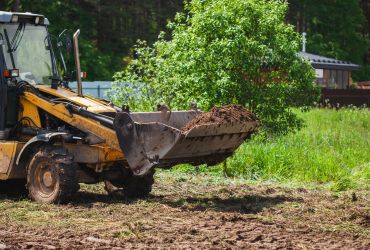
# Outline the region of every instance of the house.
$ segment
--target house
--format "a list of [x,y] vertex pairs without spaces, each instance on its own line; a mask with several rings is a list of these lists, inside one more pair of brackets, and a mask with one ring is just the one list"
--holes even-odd
[[316,76],[316,83],[320,86],[324,88],[333,89],[347,89],[351,87],[352,81],[352,72],[359,69],[361,65],[354,64],[350,62],[344,61],[339,60],[308,53],[304,51],[298,53],[303,59],[309,60],[315,70]]
[[310,62],[316,73],[316,82],[321,88],[322,86],[320,104],[338,107],[339,106],[346,106],[353,105],[359,107],[370,107],[370,90],[365,88],[359,88],[351,86],[353,84],[352,77],[352,72],[359,69],[361,65],[354,64],[350,62],[325,57],[301,51],[298,55]]

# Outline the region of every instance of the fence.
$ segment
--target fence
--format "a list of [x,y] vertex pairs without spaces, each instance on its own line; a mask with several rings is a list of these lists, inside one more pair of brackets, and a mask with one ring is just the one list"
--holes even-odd
[[366,105],[364,106],[370,107],[370,90],[368,89],[322,89],[321,98],[321,103],[325,104],[329,103],[336,106],[337,105],[344,106],[353,105],[358,107],[362,106]]
[[[83,87],[83,92],[85,95],[89,95],[100,99],[107,99],[108,97],[105,92],[111,88],[104,87],[100,87],[100,85],[98,85],[98,86],[94,88],[92,87]],[[76,91],[77,89],[75,88],[71,88]]]
[[[104,99],[108,99],[108,96],[106,95],[107,89],[108,91],[111,87],[111,82],[99,81],[95,82],[83,82],[83,92],[85,95],[89,95],[97,98]],[[71,82],[70,85],[71,89],[76,90],[77,90],[76,82]]]

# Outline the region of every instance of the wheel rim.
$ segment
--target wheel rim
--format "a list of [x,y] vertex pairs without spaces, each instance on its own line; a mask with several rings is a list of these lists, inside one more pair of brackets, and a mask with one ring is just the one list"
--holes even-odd
[[45,198],[52,196],[56,190],[57,184],[57,176],[51,163],[47,161],[43,161],[38,164],[38,165],[36,169],[35,168],[34,177],[32,182],[35,190],[39,195]]

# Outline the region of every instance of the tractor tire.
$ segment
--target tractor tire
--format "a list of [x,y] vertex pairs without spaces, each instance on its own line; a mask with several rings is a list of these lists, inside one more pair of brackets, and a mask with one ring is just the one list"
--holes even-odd
[[154,184],[154,175],[155,171],[153,169],[143,176],[135,176],[131,170],[124,170],[129,172],[125,174],[123,179],[119,181],[115,180],[116,181],[104,180],[105,185],[105,189],[109,195],[133,199],[140,198],[144,198],[148,196],[152,189],[152,185]]
[[36,202],[52,204],[60,204],[69,202],[73,195],[78,191],[79,187],[76,172],[76,164],[72,162],[72,157],[64,152],[63,148],[57,147],[47,146],[39,149],[39,150],[32,158],[28,166],[27,173],[27,186],[29,193],[29,197]]

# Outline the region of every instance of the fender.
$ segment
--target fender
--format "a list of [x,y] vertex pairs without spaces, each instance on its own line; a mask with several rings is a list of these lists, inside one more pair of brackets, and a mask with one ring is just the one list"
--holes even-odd
[[31,150],[33,147],[39,144],[43,143],[47,143],[56,138],[60,138],[69,134],[62,132],[53,132],[55,133],[51,133],[41,134],[34,137],[26,143],[19,153],[16,160],[16,165],[18,166],[21,159],[23,155],[27,155]]

